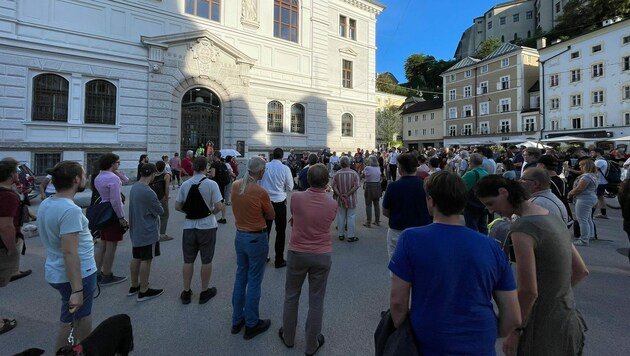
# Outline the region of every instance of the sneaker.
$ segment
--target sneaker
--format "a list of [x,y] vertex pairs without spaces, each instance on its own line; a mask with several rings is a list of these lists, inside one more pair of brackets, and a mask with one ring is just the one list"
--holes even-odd
[[238,334],[242,329],[245,325],[245,321],[243,319],[242,321],[235,325],[232,325],[231,329],[231,333],[234,334]]
[[123,277],[116,276],[112,274],[108,275],[102,274],[102,278],[100,284],[103,286],[114,285],[125,281],[129,278],[127,276]]
[[169,241],[174,239],[174,238],[166,234],[160,236],[159,241],[163,242],[164,241]]
[[576,246],[587,246],[590,244],[587,241],[579,240],[580,239],[576,240],[572,243]]
[[223,218],[218,220],[217,221],[217,222],[222,224],[226,224],[227,222],[225,218]]
[[598,215],[593,216],[596,218],[603,219],[608,219],[607,215],[598,214]]
[[199,304],[204,304],[214,297],[217,293],[217,291],[216,287],[211,287],[206,290],[201,292],[199,296]]
[[136,294],[140,291],[140,286],[135,287],[131,286],[129,289],[128,294],[128,296],[132,296]]
[[152,299],[157,297],[163,294],[164,290],[162,289],[154,289],[148,288],[146,292],[142,293],[143,292],[138,292],[137,301],[140,302]]
[[191,302],[192,290],[187,290],[189,291],[182,291],[181,295],[180,293],[180,298],[183,304],[190,304]]
[[268,330],[270,326],[271,323],[269,319],[265,319],[263,320],[259,319],[257,323],[254,327],[245,327],[244,339],[247,340],[251,339],[256,336]]

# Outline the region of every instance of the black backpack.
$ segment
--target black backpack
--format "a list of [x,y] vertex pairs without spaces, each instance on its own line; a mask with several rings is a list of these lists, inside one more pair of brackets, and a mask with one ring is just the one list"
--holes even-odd
[[211,179],[218,183],[218,185],[223,187],[228,185],[229,183],[230,178],[228,170],[225,164],[226,163],[224,163],[220,161],[216,161],[211,167],[215,169],[215,173],[213,178]]
[[204,218],[212,214],[201,194],[199,187],[206,178],[207,177],[203,177],[197,184],[193,184],[188,192],[186,199],[183,205],[182,209],[186,214],[187,219],[195,220]]
[[165,173],[162,173],[164,174],[156,175],[154,179],[149,185],[150,188],[156,193],[158,200],[162,200],[164,198],[166,185],[165,184],[165,179],[164,177]]
[[598,168],[598,169],[604,176],[610,185],[611,182],[612,183],[620,183],[621,181],[621,170],[619,166],[616,162],[609,160],[607,160],[607,169],[605,173],[601,171],[602,170]]

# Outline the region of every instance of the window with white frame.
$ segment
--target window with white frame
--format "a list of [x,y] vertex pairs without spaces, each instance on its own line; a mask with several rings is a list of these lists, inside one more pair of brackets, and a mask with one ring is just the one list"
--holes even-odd
[[500,112],[502,113],[511,111],[511,99],[509,98],[503,98],[505,99],[500,99],[498,107],[498,112]]
[[501,60],[501,66],[502,68],[505,67],[509,66],[509,58],[505,58]]
[[406,136],[411,137],[412,133],[412,131],[410,130],[408,130],[408,135]]
[[267,112],[268,116],[267,129],[268,132],[279,132],[279,133],[283,132],[283,120],[284,106],[278,101],[275,100],[268,103],[268,107]]
[[455,74],[451,74],[449,77],[450,82],[452,82],[456,80],[456,76]]
[[558,110],[560,106],[560,99],[558,98],[551,98],[550,101],[550,106],[552,110]]
[[463,110],[463,117],[472,117],[473,115],[473,105],[464,105]]
[[305,107],[301,104],[298,103],[291,106],[291,133],[305,134]]
[[187,0],[185,6],[185,13],[197,16],[219,22],[220,20],[221,0]]
[[473,125],[471,124],[464,124],[463,131],[463,135],[472,135],[473,131]]
[[471,71],[472,70],[466,70],[464,73],[464,78],[470,78],[472,76]]
[[523,129],[525,132],[529,132],[536,131],[536,118],[534,117],[527,117],[523,119]]
[[581,79],[581,69],[573,69],[575,70],[571,70],[571,82],[579,82]]
[[604,76],[603,75],[603,63],[599,63],[592,65],[592,78]]
[[435,113],[430,113],[430,120],[434,120],[435,116]]
[[342,121],[341,119],[342,127],[342,136],[345,137],[352,137],[353,135],[353,115],[349,114],[350,113],[346,113],[342,115]]
[[559,84],[559,75],[557,74],[554,74],[550,75],[550,86],[553,87],[558,86]]
[[456,100],[456,89],[452,89],[450,90],[449,91],[449,100]]
[[427,135],[427,129],[422,129],[422,135],[425,136]]
[[622,59],[622,69],[623,71],[627,71],[630,70],[630,56],[624,56]]
[[553,120],[549,121],[551,122],[551,130],[559,130],[559,121],[557,120]]
[[625,114],[624,112],[624,123],[626,126],[630,125],[630,112],[626,112]]
[[435,134],[435,128],[430,128],[430,134],[433,135]]
[[581,94],[574,94],[576,95],[571,95],[571,106],[573,107],[577,107],[582,105],[582,98]]
[[592,119],[592,127],[595,128],[599,127],[603,127],[605,126],[605,122],[604,115],[594,115]]
[[417,122],[419,121],[419,119],[418,115],[415,115],[414,121]]
[[488,21],[487,25],[488,29],[488,30],[492,29],[493,25],[492,21]]
[[472,93],[471,86],[465,86],[464,89],[464,97],[471,97]]
[[61,153],[34,153],[34,159],[33,170],[36,176],[43,176],[47,174],[47,170],[54,168],[56,164],[60,162],[62,157]]
[[572,59],[576,59],[580,57],[580,51],[575,51],[570,54],[570,58]]
[[69,82],[63,77],[56,74],[45,73],[38,75],[33,78],[33,95],[31,118],[34,121],[51,121],[68,122],[68,116]]
[[626,44],[630,43],[630,35],[626,36],[625,35],[622,39],[622,43],[625,44]]
[[506,18],[507,17],[503,16],[501,17],[500,18],[500,25],[505,25],[506,23]]
[[353,62],[348,60],[343,59],[342,62],[342,84],[343,88],[353,88]]
[[456,119],[457,117],[457,108],[455,107],[450,107],[448,113],[449,111],[449,115],[448,118],[451,119]]
[[582,121],[580,117],[575,117],[571,119],[572,127],[572,129],[578,129],[582,128],[581,121]]
[[480,71],[483,75],[483,73],[487,73],[488,71],[488,66],[487,64],[482,66],[481,66]]
[[505,90],[510,88],[510,76],[502,76],[501,78],[500,76],[501,90]]
[[528,20],[533,18],[533,11],[527,11],[526,14],[526,19],[528,19]]
[[622,96],[623,100],[629,100],[630,98],[630,85],[626,85],[622,87]]
[[426,114],[422,114],[422,120],[425,121],[426,121],[427,117],[426,118],[427,115]]
[[351,39],[356,41],[356,20],[350,18],[346,16],[340,15],[339,18],[339,36],[342,37]]
[[457,136],[457,126],[455,125],[450,125],[449,128],[449,136]]
[[479,110],[479,115],[489,115],[489,103],[487,102],[482,102],[484,103],[480,103]]
[[511,121],[509,120],[505,120],[505,119],[499,121],[499,126],[498,128],[500,133],[509,133],[511,128],[510,126]]
[[513,22],[519,22],[520,18],[520,14],[516,13],[518,14],[513,14]]
[[488,93],[488,81],[482,81],[484,82],[480,82],[480,89],[478,95],[480,95]]
[[411,123],[412,118],[410,115],[408,118],[407,116],[408,122],[409,123]]
[[602,90],[592,91],[592,103],[595,104],[599,104],[604,102],[604,91]]
[[489,122],[480,122],[479,125],[478,134],[488,134],[490,133],[489,126]]
[[596,53],[601,51],[602,49],[601,43],[600,45],[598,45],[592,46],[592,53]]

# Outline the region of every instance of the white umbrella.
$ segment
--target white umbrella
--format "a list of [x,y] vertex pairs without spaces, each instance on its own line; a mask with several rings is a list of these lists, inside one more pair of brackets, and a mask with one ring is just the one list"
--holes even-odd
[[233,156],[234,157],[239,157],[242,155],[237,150],[233,149],[220,149],[219,152],[221,153],[221,157]]
[[611,141],[630,141],[630,136],[623,136],[625,137],[614,138],[616,139],[611,139]]
[[587,139],[571,136],[560,136],[562,137],[557,137],[546,139],[541,140],[541,141],[546,143],[555,142],[582,142],[587,141]]
[[515,146],[535,147],[538,148],[550,148],[552,147],[544,145],[540,142],[526,141]]

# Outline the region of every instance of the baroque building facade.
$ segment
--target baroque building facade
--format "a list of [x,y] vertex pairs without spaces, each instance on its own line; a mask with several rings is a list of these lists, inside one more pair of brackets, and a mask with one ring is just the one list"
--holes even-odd
[[0,156],[11,156],[28,163],[40,174],[60,160],[76,160],[88,166],[104,152],[113,152],[121,156],[124,168],[134,168],[140,154],[148,153],[152,161],[165,154],[170,155],[210,143],[216,148],[237,148],[246,156],[268,153],[275,147],[311,150],[330,147],[339,151],[375,146],[375,52],[376,18],[385,8],[374,0],[183,0],[171,1],[149,0],[5,0],[0,5],[0,112]]

